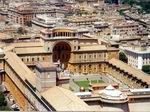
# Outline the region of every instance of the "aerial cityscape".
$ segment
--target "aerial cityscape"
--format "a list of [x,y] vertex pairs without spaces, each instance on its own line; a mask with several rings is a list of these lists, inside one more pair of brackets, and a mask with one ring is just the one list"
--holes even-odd
[[150,0],[0,0],[0,111],[76,111],[123,112],[150,112]]

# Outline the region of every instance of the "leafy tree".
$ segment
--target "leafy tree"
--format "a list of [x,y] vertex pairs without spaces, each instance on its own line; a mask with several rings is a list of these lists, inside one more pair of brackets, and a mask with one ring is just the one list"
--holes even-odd
[[143,11],[147,12],[145,13],[150,13],[150,1],[141,1],[136,4],[139,5],[140,5]]
[[27,29],[26,31],[23,27],[19,27],[17,31],[18,34],[26,34],[27,33]]
[[2,106],[6,106],[7,105],[7,101],[6,103],[5,98],[3,94],[1,92],[0,94],[0,108]]
[[113,3],[112,0],[105,0],[105,4],[106,3],[112,4]]
[[126,63],[128,62],[127,55],[126,57],[125,53],[121,52],[119,54],[119,60],[120,60]]
[[32,25],[31,21],[26,21],[25,25],[29,27],[32,27]]
[[132,7],[136,2],[135,0],[121,0],[121,3],[124,4],[128,4]]
[[120,9],[119,12],[120,15],[124,15],[124,11],[126,11],[126,9]]
[[148,74],[150,74],[150,65],[143,65],[142,67],[142,71]]
[[148,0],[120,0],[122,4],[128,4],[132,7],[134,4],[137,5],[141,6],[142,10],[139,10],[140,13],[143,13],[145,10],[146,13],[150,13],[150,1]]

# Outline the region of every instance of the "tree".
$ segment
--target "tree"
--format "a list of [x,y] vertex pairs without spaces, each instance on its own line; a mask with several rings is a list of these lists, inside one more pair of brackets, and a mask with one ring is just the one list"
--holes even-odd
[[128,4],[132,7],[136,2],[135,0],[121,0],[121,3],[124,4]]
[[150,1],[141,1],[136,4],[139,5],[140,5],[143,11],[147,12],[145,13],[150,13]]
[[26,21],[25,24],[26,26],[31,27],[32,27],[32,25],[31,21]]
[[26,31],[23,27],[19,27],[17,31],[18,34],[26,34],[27,33],[27,29]]
[[3,94],[1,92],[0,94],[0,108],[2,106],[6,106],[7,104],[7,103]]
[[119,54],[119,60],[120,60],[126,63],[128,62],[127,55],[126,57],[125,53],[121,52]]
[[105,0],[105,4],[106,3],[112,4],[113,3],[112,0]]
[[143,65],[142,67],[142,71],[148,74],[150,74],[150,65]]
[[126,9],[121,9],[118,11],[120,15],[124,15],[124,11],[126,11]]

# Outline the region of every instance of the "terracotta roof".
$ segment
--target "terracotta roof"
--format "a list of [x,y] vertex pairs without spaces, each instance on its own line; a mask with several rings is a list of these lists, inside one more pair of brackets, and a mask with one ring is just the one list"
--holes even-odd
[[46,99],[49,104],[57,111],[92,111],[88,105],[74,94],[74,93],[69,90],[61,88],[57,86],[56,86],[52,88],[50,88],[50,89],[46,91],[41,93],[41,95],[42,95],[44,99]]
[[113,58],[113,59],[110,60],[109,63],[127,72],[130,74],[134,75],[133,76],[138,78],[139,79],[140,79],[145,82],[149,85],[150,85],[150,75],[147,74],[137,69],[132,67],[125,63],[119,60]]
[[45,51],[43,47],[28,47],[22,48],[24,47],[20,48],[15,48],[15,53],[20,54],[27,54],[40,53],[47,53],[46,50]]
[[15,47],[38,47],[42,46],[42,43],[38,42],[22,42],[18,43],[12,43],[11,45]]
[[15,53],[11,52],[7,52],[6,54],[5,52],[5,59],[6,61],[12,68],[17,74],[17,76],[18,74],[20,78],[25,81],[26,80],[28,80],[34,87],[35,85],[35,75],[22,61]]
[[13,39],[12,37],[4,33],[0,33],[0,40]]
[[96,50],[107,50],[107,48],[105,46],[101,45],[87,45],[85,46],[81,46],[80,51],[90,51],[93,50],[91,51]]

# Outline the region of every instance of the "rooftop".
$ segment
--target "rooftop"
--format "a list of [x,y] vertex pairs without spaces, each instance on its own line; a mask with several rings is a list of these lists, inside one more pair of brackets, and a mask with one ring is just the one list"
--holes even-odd
[[142,54],[145,53],[143,54],[148,53],[150,54],[150,47],[138,47],[140,46],[136,47],[137,46],[133,47],[126,47],[125,50],[128,51],[133,52],[138,54]]
[[28,80],[34,87],[35,85],[35,74],[27,67],[15,53],[11,52],[6,52],[5,55],[5,59],[6,61],[12,68],[19,76],[23,81]]
[[125,63],[119,60],[112,58],[114,59],[109,60],[109,63],[119,68],[120,68],[125,71],[128,72],[128,73],[133,75],[133,76],[138,78],[139,79],[140,79],[145,82],[149,85],[150,85],[150,76],[147,74],[137,69],[132,67]]
[[40,72],[51,71],[56,71],[56,65],[52,64],[54,63],[46,62],[38,62],[36,63],[36,67]]
[[3,48],[2,50],[0,47],[0,54],[4,54]]
[[15,53],[20,54],[27,54],[40,53],[47,53],[46,50],[45,51],[43,47],[23,47],[21,48],[16,48],[14,49]]
[[93,50],[91,51],[96,50],[107,50],[106,46],[102,45],[88,45],[84,46],[81,46],[80,51],[90,51]]
[[92,111],[88,105],[74,94],[74,93],[69,90],[61,88],[56,86],[57,87],[50,88],[50,89],[46,91],[41,93],[41,95],[42,95],[44,99],[46,99],[49,104],[53,106],[56,111]]
[[0,40],[12,39],[13,38],[8,35],[4,33],[0,33]]
[[111,85],[107,86],[104,90],[100,90],[99,92],[100,96],[102,99],[100,99],[104,102],[111,103],[124,103],[128,101],[127,99],[127,95],[126,95],[120,91],[116,89]]

